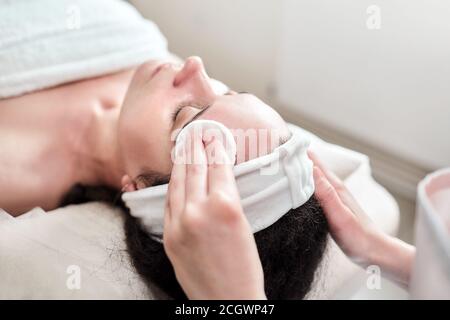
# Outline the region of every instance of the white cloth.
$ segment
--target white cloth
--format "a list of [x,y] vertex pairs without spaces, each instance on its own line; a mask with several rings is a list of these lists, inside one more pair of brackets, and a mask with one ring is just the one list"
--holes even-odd
[[435,299],[446,300],[450,299],[450,167],[428,174],[419,184],[417,190],[417,195],[415,233],[416,254],[409,287],[411,299]]
[[[293,132],[289,140],[271,153],[237,165],[233,169],[244,213],[254,233],[266,228],[276,222],[291,209],[296,208],[304,204],[314,194],[314,184],[312,172],[312,162],[307,155],[307,151],[310,141],[308,137],[297,132]],[[165,201],[168,185],[164,184],[131,192],[126,192],[121,196],[132,215],[139,219],[148,232],[157,238],[163,234]],[[214,121],[198,120],[191,123],[192,127],[187,127],[180,132],[179,137],[187,130],[193,129],[195,123],[206,125],[211,129],[216,122],[216,128],[224,132],[225,136],[228,136],[227,144],[234,143],[233,134],[223,125]]]
[[128,3],[118,0],[42,0],[38,1],[20,0],[0,0],[0,98],[5,98],[74,81],[107,74],[138,65],[150,59],[164,58],[168,56],[166,40],[154,23],[146,20]]
[[123,225],[123,214],[120,209],[98,202],[92,202],[80,205],[69,206],[49,212],[36,208],[26,214],[14,218],[0,209],[0,295],[0,299],[151,299],[164,297],[155,286],[148,287],[136,273],[128,256]]

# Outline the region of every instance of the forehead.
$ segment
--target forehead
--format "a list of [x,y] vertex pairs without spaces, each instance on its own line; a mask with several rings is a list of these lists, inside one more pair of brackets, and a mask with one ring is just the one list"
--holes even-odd
[[266,154],[279,145],[279,141],[285,139],[290,136],[289,130],[285,122],[277,112],[254,96],[245,94],[241,95],[224,96],[218,99],[214,103],[210,108],[199,117],[199,119],[214,120],[220,122],[232,131],[237,144],[237,164]]

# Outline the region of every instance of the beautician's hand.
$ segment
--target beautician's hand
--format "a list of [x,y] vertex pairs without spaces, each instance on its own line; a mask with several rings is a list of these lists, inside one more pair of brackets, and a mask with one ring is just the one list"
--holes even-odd
[[376,265],[380,267],[384,275],[404,286],[408,286],[412,264],[415,253],[414,247],[386,234],[375,225],[358,204],[341,180],[324,166],[313,153],[308,153],[314,164],[315,195],[323,208],[329,225],[330,232],[333,238],[346,255],[356,263],[363,267],[371,265]]
[[194,136],[191,153],[187,150],[188,159],[194,154],[197,164],[174,164],[169,185],[164,226],[164,248],[174,268],[177,279],[188,297],[192,299],[265,299],[263,271],[252,232],[243,212],[232,169],[231,164],[210,164],[212,160],[211,148],[215,149],[214,160],[225,160],[226,154],[222,143],[213,140],[205,149],[201,138]]

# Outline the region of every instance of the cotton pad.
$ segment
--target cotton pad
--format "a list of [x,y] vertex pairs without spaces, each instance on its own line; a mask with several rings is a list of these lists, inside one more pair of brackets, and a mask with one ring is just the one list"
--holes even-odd
[[[234,166],[233,170],[244,213],[249,223],[253,233],[263,230],[273,224],[292,209],[298,208],[309,200],[314,192],[314,183],[312,171],[313,165],[306,153],[310,143],[308,138],[300,133],[294,132],[287,142],[276,148],[271,153]],[[130,214],[139,219],[142,225],[155,240],[161,241],[164,227],[165,199],[169,185],[165,184],[130,192],[126,192],[122,195],[122,199],[130,210]],[[203,122],[204,129],[210,125],[220,129],[224,136],[228,136],[228,129],[217,123]],[[191,130],[186,126],[186,131],[177,137],[179,143],[184,139],[183,135]]]
[[188,124],[180,131],[176,137],[176,149],[182,148],[185,143],[185,140],[191,138],[190,135],[197,135],[202,137],[208,140],[212,138],[216,139],[222,143],[224,147],[228,157],[229,163],[234,164],[236,157],[236,144],[235,140],[231,131],[221,123],[216,121],[210,120],[195,120]]

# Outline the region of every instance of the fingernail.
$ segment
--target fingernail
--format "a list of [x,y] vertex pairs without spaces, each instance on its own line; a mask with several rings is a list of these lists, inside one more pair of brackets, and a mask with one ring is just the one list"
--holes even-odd
[[215,137],[214,136],[210,136],[204,135],[202,138],[203,144],[204,142],[205,147],[207,146],[214,141]]

